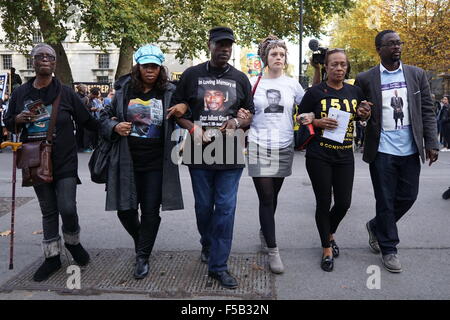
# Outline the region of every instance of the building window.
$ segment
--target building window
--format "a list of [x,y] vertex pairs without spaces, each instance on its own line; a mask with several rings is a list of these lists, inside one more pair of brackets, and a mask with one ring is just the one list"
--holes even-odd
[[41,43],[43,42],[42,38],[42,35],[40,31],[38,30],[33,33],[33,43]]
[[28,67],[25,67],[29,70],[30,70],[34,69],[33,64],[33,59],[31,57],[27,57],[26,60],[26,66]]
[[109,69],[109,54],[99,54],[99,68],[102,69]]
[[109,83],[110,81],[109,82],[109,77],[107,76],[97,76],[97,82],[102,83]]
[[4,54],[6,55],[2,55],[3,67],[3,69],[7,70],[11,69],[12,65],[12,55],[8,54]]

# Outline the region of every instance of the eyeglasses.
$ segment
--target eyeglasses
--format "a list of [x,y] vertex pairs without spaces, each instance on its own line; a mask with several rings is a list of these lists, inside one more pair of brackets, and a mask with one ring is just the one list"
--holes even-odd
[[381,47],[387,47],[392,48],[396,46],[400,46],[404,45],[405,42],[401,41],[390,41],[386,43],[381,45]]
[[55,61],[56,59],[56,57],[52,55],[42,54],[38,54],[33,57],[33,58],[38,61],[44,61],[42,60],[46,59],[51,62]]

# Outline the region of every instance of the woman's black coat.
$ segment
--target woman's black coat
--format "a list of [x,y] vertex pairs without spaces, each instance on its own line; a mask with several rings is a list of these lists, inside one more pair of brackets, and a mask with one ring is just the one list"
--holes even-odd
[[[111,105],[106,107],[100,114],[100,120],[101,124],[100,133],[105,140],[112,143],[106,188],[106,210],[108,211],[137,209],[137,195],[134,178],[134,173],[132,159],[129,149],[127,137],[123,137],[119,135],[114,131],[114,127],[120,122],[126,121],[124,113],[124,103],[128,103],[126,94],[131,83],[131,75],[124,75],[115,84],[115,88],[116,92]],[[175,125],[173,119],[166,120],[167,109],[170,105],[171,97],[175,90],[175,86],[169,83],[164,95],[163,103],[164,113],[164,150],[163,173],[162,198],[162,210],[178,210],[183,209],[183,200],[181,190],[178,166],[171,161],[171,152],[175,147],[177,142],[170,139]]]

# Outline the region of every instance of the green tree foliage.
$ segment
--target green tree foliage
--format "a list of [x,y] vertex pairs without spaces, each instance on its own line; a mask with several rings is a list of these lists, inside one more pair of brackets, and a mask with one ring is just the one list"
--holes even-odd
[[[175,47],[176,58],[182,62],[186,59],[192,58],[207,50],[208,30],[212,27],[220,25],[228,26],[234,29],[240,45],[247,45],[257,42],[269,34],[293,40],[298,40],[299,1],[295,0],[145,0],[32,0],[24,1],[0,0],[1,22],[7,36],[6,40],[12,47],[27,48],[31,45],[31,35],[39,28],[45,41],[53,45],[58,52],[58,66],[57,75],[66,82],[72,81],[72,77],[62,43],[74,25],[66,22],[73,20],[74,13],[73,8],[77,8],[82,23],[76,27],[78,38],[85,35],[92,46],[96,46],[105,49],[111,42],[120,48],[119,64],[116,77],[129,71],[132,61],[132,51],[144,43],[158,42],[164,50]],[[305,11],[304,28],[305,35],[317,35],[322,31],[321,27],[327,24],[333,14],[343,12],[354,4],[354,0],[324,0],[318,1],[304,0]]]
[[70,9],[79,4],[79,1],[73,0],[54,0],[53,2],[40,0],[17,1],[11,0],[0,0],[0,9],[1,25],[6,34],[6,39],[4,41],[10,48],[19,50],[25,54],[29,53],[30,49],[33,45],[33,40],[32,35],[37,32],[41,32],[44,41],[53,46],[57,54],[58,64],[55,72],[64,83],[68,83],[72,82],[71,70],[62,43],[66,37],[67,33],[70,28],[67,23],[74,12]]

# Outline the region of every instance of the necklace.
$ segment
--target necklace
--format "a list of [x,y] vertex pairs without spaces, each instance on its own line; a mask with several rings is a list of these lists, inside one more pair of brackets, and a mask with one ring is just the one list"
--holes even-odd
[[[228,64],[227,63],[227,67],[225,71],[216,76],[216,78],[220,78],[224,76],[231,68],[232,67]],[[206,68],[208,73],[210,72],[209,65],[210,61],[208,61],[206,65]]]

